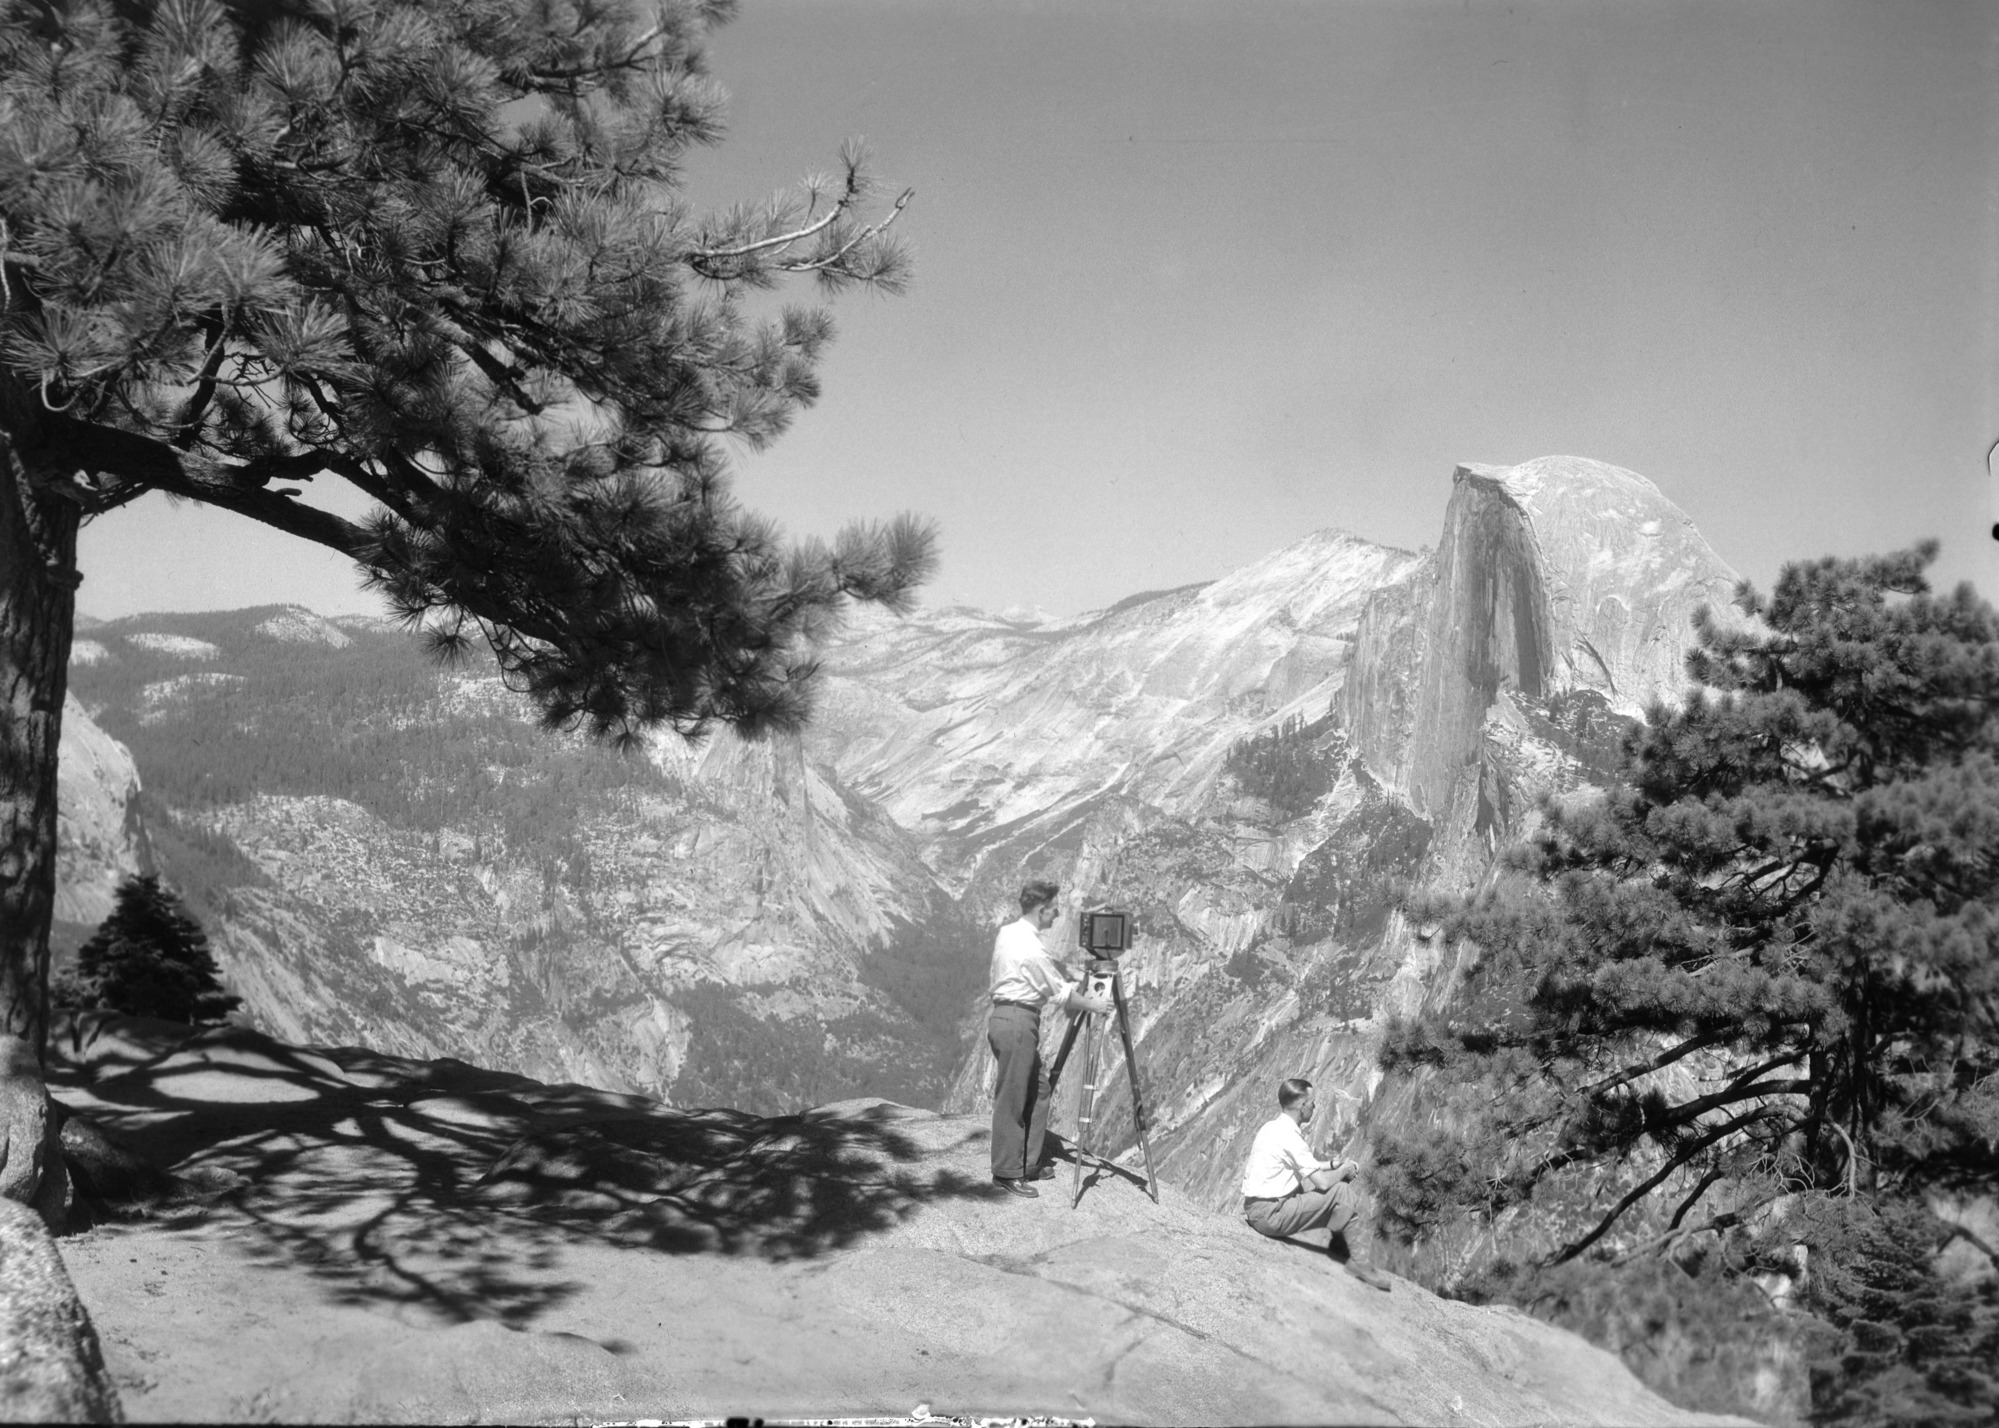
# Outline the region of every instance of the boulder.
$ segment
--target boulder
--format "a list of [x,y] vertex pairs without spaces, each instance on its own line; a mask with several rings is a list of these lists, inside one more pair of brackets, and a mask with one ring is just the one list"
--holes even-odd
[[63,1109],[61,1116],[60,1143],[64,1165],[72,1186],[67,1227],[71,1229],[142,1214],[166,1202],[184,1198],[186,1193],[178,1178],[160,1168],[119,1137],[88,1118]]
[[0,1198],[0,1420],[15,1422],[123,1422],[121,1401],[107,1373],[97,1335],[43,1222],[24,1205]]
[[68,1185],[60,1144],[60,1112],[49,1097],[33,1048],[19,1036],[0,1036],[0,1198],[34,1208],[52,1232],[62,1228]]

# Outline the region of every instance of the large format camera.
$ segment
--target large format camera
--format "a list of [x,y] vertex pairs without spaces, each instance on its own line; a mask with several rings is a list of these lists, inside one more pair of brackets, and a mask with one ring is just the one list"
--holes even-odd
[[1081,913],[1079,919],[1079,945],[1091,957],[1114,958],[1131,944],[1132,923],[1130,914],[1122,911],[1095,911]]

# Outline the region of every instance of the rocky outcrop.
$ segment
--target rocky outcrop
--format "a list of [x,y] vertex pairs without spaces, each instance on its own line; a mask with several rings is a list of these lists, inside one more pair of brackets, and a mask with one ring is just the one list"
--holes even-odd
[[1530,535],[1546,606],[1547,653],[1544,691],[1593,688],[1626,713],[1639,714],[1650,699],[1685,687],[1683,663],[1694,613],[1704,605],[1727,621],[1738,576],[1718,557],[1687,516],[1644,477],[1608,464],[1575,457],[1548,457],[1507,468],[1471,465],[1458,467],[1458,485],[1487,491],[1517,508]]
[[1682,689],[1694,612],[1705,605],[1726,619],[1736,578],[1682,514],[1647,480],[1629,471],[1581,458],[1551,456],[1510,468],[1459,465],[1431,578],[1421,587],[1385,589],[1369,603],[1342,707],[1361,758],[1421,816],[1442,820],[1463,799],[1466,770],[1475,769],[1486,716],[1503,691],[1533,699],[1590,690],[1619,713],[1636,717],[1650,699]]
[[28,1208],[0,1196],[0,1420],[12,1422],[124,1422],[123,1406],[106,1370],[98,1336],[43,1222]]
[[102,731],[72,694],[65,702],[59,748],[58,799],[58,861],[55,918],[82,927],[93,927],[111,913],[119,884],[126,878],[152,870],[151,852],[138,807],[140,776],[128,749]]
[[488,674],[436,670],[398,631],[365,621],[326,622],[291,607],[217,616],[153,616],[96,628],[97,657],[71,674],[98,718],[72,705],[64,742],[63,871],[72,945],[107,908],[118,877],[152,856],[136,817],[134,757],[102,729],[112,725],[162,771],[156,786],[162,869],[207,931],[227,984],[262,1028],[294,1039],[365,1043],[412,1056],[452,1055],[554,1079],[772,1109],[890,1083],[905,1100],[936,1099],[953,1047],[909,1010],[905,980],[876,966],[950,906],[907,833],[789,740],[660,742],[634,758],[535,731],[532,710]]
[[[1374,1064],[1382,1019],[1450,996],[1456,970],[1435,940],[1396,911],[1400,886],[1473,887],[1503,843],[1533,828],[1539,797],[1600,783],[1614,765],[1622,721],[1680,689],[1693,609],[1726,601],[1734,579],[1684,517],[1644,478],[1600,463],[1551,457],[1512,468],[1459,467],[1434,553],[1410,554],[1327,530],[1211,584],[1150,593],[1074,618],[957,609],[861,619],[823,652],[824,700],[802,743],[662,745],[651,758],[611,771],[569,741],[527,735],[527,711],[488,674],[414,668],[397,636],[364,622],[338,622],[349,642],[292,643],[281,682],[269,677],[272,640],[318,629],[294,611],[145,619],[92,630],[99,656],[72,678],[107,727],[182,781],[166,872],[185,868],[227,976],[264,1028],[295,1042],[356,1043],[419,1060],[453,1056],[525,1074],[765,1114],[869,1091],[977,1115],[984,1109],[983,969],[993,930],[1024,876],[1054,877],[1076,904],[1129,907],[1140,934],[1125,963],[1157,1165],[1194,1206],[1225,1208],[1277,1081],[1305,1074],[1321,1087],[1323,1148],[1364,1156],[1370,1127],[1407,1113],[1407,1097]],[[544,1128],[493,1148],[518,1152],[489,1193],[505,1202],[527,1181],[650,1175],[650,1148]],[[227,722],[281,773],[225,798],[206,792],[215,743],[176,737]],[[1281,731],[1303,799],[1231,771],[1231,749]],[[1132,1150],[1133,1098],[1118,1077],[1096,1107],[1101,1150]],[[271,743],[267,731],[324,727],[316,742]]]
[[48,1095],[34,1047],[20,1037],[0,1032],[0,1200],[27,1206],[54,1232],[63,1229],[68,1183],[60,1140],[60,1113]]
[[954,891],[963,891],[987,863],[1015,864],[1073,828],[1076,812],[1103,795],[1137,798],[1173,814],[1202,807],[1213,794],[1232,743],[1293,715],[1319,719],[1341,686],[1361,611],[1375,590],[1409,577],[1421,558],[1332,529],[1317,533],[1212,584],[1153,594],[1072,619],[1023,623],[962,611],[863,620],[826,653],[828,692],[807,749],[924,840],[924,856]]
[[424,1421],[844,1416],[1029,1415],[1147,1423],[1721,1423],[1658,1400],[1610,1355],[1518,1312],[1444,1301],[1403,1280],[1384,1296],[1342,1274],[1316,1245],[1273,1242],[1165,1187],[1157,1204],[1127,1175],[1093,1174],[1072,1209],[1068,1166],[1037,1201],[1005,1197],[990,1184],[983,1123],[868,1098],[778,1117],[672,1110],[641,1098],[351,1050],[296,1047],[236,1030],[198,1033],[162,1057],[104,1027],[93,1044],[104,1073],[67,1062],[65,1095],[181,1173],[233,1173],[244,1188],[213,1207],[199,1236],[152,1225],[72,1243],[69,1260],[137,1416],[163,1420]]
[[[202,914],[232,985],[266,1029],[297,1041],[362,1042],[412,1057],[455,1056],[539,1076],[766,1111],[868,1090],[965,1109],[980,1103],[987,1067],[978,1007],[990,934],[1024,876],[1055,877],[1074,901],[1132,908],[1141,934],[1126,963],[1162,1154],[1177,1181],[1220,1204],[1275,1078],[1308,1073],[1326,1085],[1332,1134],[1358,1137],[1378,1092],[1372,1041],[1382,1015],[1438,995],[1452,971],[1392,906],[1402,882],[1470,886],[1502,843],[1532,825],[1538,796],[1604,778],[1623,717],[1677,689],[1694,607],[1725,599],[1734,578],[1658,489],[1633,473],[1571,457],[1456,471],[1436,551],[1410,554],[1325,530],[1211,584],[1150,593],[1074,618],[948,610],[862,618],[823,652],[824,700],[804,742],[662,744],[626,776],[588,763],[574,741],[525,739],[528,712],[488,674],[412,672],[391,633],[341,621],[348,642],[294,643],[285,654],[293,688],[311,660],[339,661],[343,722],[323,742],[362,738],[400,786],[471,785],[473,812],[424,823],[395,789],[358,790],[306,777],[321,748],[280,749],[284,778],[187,813],[187,857],[221,885]],[[210,746],[171,737],[226,718],[247,732],[318,716],[306,703],[273,710],[272,638],[324,634],[299,611],[120,622],[91,632],[107,655],[72,676],[137,745],[208,759]],[[1282,727],[1315,777],[1304,805],[1271,799],[1228,770],[1233,747]],[[1131,1108],[1120,1092],[1098,1124],[1128,1135]],[[198,645],[211,682],[173,684]]]

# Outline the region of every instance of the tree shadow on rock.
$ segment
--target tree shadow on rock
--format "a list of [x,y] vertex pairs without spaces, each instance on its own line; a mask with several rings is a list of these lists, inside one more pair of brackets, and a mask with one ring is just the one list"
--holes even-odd
[[229,1231],[252,1258],[308,1272],[338,1304],[416,1309],[455,1323],[490,1318],[519,1328],[573,1298],[585,1285],[562,1277],[564,1248],[593,1241],[676,1255],[706,1253],[787,1259],[831,1252],[903,1222],[928,1201],[999,1195],[994,1186],[943,1165],[897,1123],[936,1119],[883,1101],[766,1118],[731,1110],[674,1111],[642,1097],[542,1083],[449,1060],[418,1062],[360,1051],[296,1048],[242,1028],[224,1027],[176,1038],[163,1054],[153,1041],[103,1037],[94,1060],[50,1060],[50,1085],[123,1148],[186,1183],[237,1186],[201,1205],[176,1204],[177,1224],[207,1222]]
[[766,1119],[731,1110],[668,1111],[561,1126],[533,1133],[511,1146],[474,1192],[486,1203],[511,1206],[566,1223],[590,1222],[615,1239],[673,1253],[757,1254],[777,1260],[821,1254],[895,1227],[929,1201],[952,1197],[989,1198],[1001,1193],[992,1185],[950,1168],[924,1168],[922,1148],[893,1124],[907,1110],[881,1101],[862,1111],[815,1111]]

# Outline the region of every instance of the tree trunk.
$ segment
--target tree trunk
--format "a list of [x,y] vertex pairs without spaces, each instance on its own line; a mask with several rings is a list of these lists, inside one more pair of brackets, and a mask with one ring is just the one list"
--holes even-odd
[[37,1060],[45,1058],[48,1015],[49,935],[53,911],[56,869],[58,752],[74,616],[79,507],[57,493],[62,477],[45,484],[33,482],[20,449],[0,425],[0,1035],[17,1035],[33,1047]]

